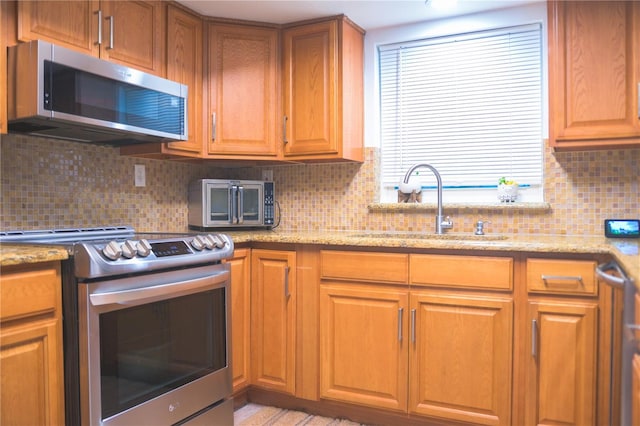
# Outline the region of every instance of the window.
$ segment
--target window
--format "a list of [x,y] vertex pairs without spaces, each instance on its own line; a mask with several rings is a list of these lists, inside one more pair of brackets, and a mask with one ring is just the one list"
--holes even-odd
[[[542,65],[541,24],[522,26],[379,46],[381,142],[383,201],[395,201],[397,187],[412,164],[429,163],[440,172],[445,188],[455,188],[466,194],[474,192],[481,195],[475,201],[496,201],[495,188],[501,176],[516,180],[522,188],[535,188],[538,200],[542,201],[541,191],[543,155],[542,126]],[[432,187],[434,180],[424,181],[424,188]],[[420,175],[431,176],[423,170]]]

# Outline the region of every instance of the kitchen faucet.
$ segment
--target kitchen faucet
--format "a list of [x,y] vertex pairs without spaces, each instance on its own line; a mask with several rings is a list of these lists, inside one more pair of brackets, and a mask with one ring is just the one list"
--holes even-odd
[[443,190],[442,180],[438,171],[432,166],[426,163],[422,163],[413,166],[408,170],[404,178],[404,184],[408,183],[411,175],[415,170],[421,167],[425,167],[432,171],[436,178],[437,182],[437,213],[435,227],[436,234],[444,234],[443,229],[450,229],[453,227],[453,223],[449,217],[443,218],[442,194]]

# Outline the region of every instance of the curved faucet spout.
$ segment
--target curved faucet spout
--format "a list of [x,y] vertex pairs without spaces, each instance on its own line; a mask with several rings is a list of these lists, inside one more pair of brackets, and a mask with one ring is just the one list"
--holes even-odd
[[442,203],[443,186],[441,176],[437,169],[429,164],[421,163],[413,166],[406,172],[404,179],[404,183],[408,183],[412,173],[417,169],[423,167],[432,171],[437,181],[437,203],[436,230],[436,234],[444,234],[443,229],[452,229],[453,224],[449,217],[443,219],[443,201]]

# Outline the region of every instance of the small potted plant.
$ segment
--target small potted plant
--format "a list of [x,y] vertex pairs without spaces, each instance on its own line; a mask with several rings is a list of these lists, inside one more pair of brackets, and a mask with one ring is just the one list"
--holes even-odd
[[515,202],[518,196],[518,190],[519,186],[518,183],[513,180],[509,179],[505,177],[500,177],[498,184],[498,199],[502,202]]

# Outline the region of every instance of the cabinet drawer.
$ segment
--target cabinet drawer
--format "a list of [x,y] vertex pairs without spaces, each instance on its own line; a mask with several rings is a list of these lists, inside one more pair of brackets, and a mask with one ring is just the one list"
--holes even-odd
[[342,279],[364,281],[386,282],[397,283],[407,283],[408,279],[408,255],[396,253],[354,252],[346,251],[321,251],[321,265],[320,267],[322,279]]
[[597,282],[595,274],[596,262],[587,260],[536,259],[527,259],[526,263],[527,281],[527,290],[530,292],[560,294],[597,295]]
[[439,255],[428,255],[412,254],[410,260],[410,284],[449,287],[494,289],[501,290],[511,290],[513,286],[513,259],[504,257],[459,256]]
[[57,308],[61,290],[61,284],[58,264],[45,264],[40,266],[18,267],[5,267],[0,278],[0,320],[16,319],[49,312],[54,312]]

